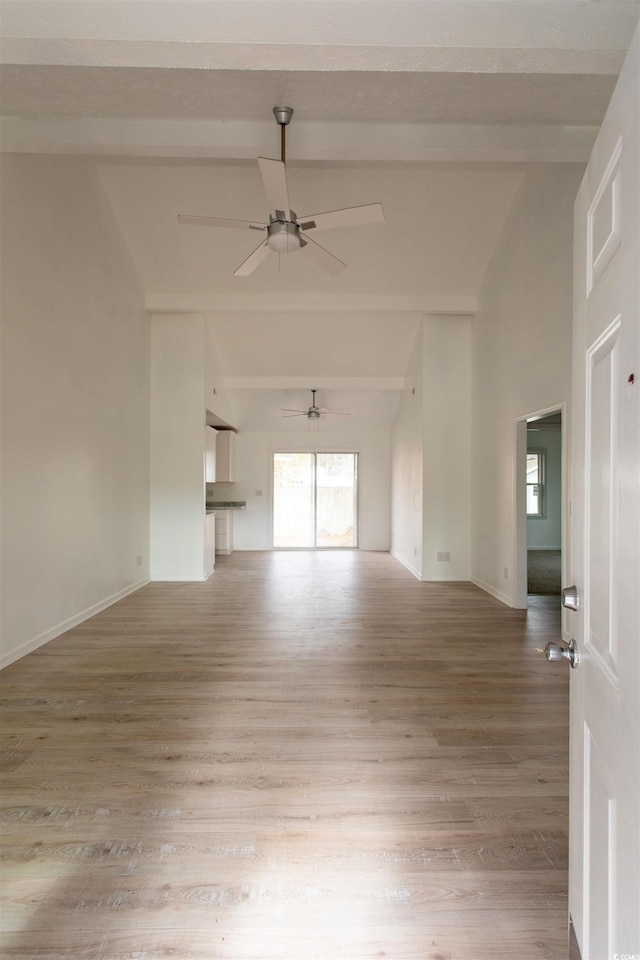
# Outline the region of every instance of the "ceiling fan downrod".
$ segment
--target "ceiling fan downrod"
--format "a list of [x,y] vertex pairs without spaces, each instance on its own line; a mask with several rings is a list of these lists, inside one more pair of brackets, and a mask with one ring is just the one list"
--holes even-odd
[[281,162],[286,164],[286,127],[290,122],[293,112],[293,108],[289,107],[274,107],[273,112],[276,120],[280,127],[281,133]]

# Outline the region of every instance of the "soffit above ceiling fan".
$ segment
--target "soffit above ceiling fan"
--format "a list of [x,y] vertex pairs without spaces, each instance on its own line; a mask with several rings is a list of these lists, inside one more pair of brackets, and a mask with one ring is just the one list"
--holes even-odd
[[298,217],[290,206],[285,164],[286,152],[286,129],[294,110],[290,107],[274,107],[273,112],[281,130],[281,161],[258,157],[259,167],[270,209],[269,223],[189,215],[178,215],[178,223],[245,229],[266,232],[266,237],[260,244],[236,270],[233,276],[249,276],[271,253],[286,254],[299,250],[329,273],[337,274],[346,268],[346,264],[326,250],[311,237],[311,233],[332,229],[384,221],[384,213],[381,203],[375,203]]
[[285,418],[304,416],[311,422],[318,421],[323,417],[328,415],[341,416],[349,416],[351,414],[332,410],[325,407],[320,407],[316,405],[316,389],[311,389],[312,397],[312,402],[310,406],[307,410],[301,410],[286,408],[281,408]]

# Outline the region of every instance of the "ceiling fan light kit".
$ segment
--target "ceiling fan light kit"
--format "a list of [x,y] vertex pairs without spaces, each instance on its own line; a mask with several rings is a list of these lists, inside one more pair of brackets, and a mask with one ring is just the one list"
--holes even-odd
[[[278,253],[285,254],[301,247],[301,240],[299,236],[299,226],[294,222],[272,220],[269,225],[268,230],[267,244],[270,249]],[[294,216],[292,210],[290,215]]]
[[286,107],[273,107],[274,116],[281,129],[281,161],[259,157],[258,163],[268,202],[271,208],[268,223],[189,215],[178,215],[178,223],[266,231],[266,237],[261,243],[234,272],[234,276],[249,276],[270,253],[287,254],[300,250],[328,273],[336,274],[346,268],[346,264],[324,248],[309,236],[310,232],[384,221],[384,212],[380,202],[304,216],[299,221],[296,214],[290,207],[285,163],[286,153],[286,127],[291,120],[293,108]]

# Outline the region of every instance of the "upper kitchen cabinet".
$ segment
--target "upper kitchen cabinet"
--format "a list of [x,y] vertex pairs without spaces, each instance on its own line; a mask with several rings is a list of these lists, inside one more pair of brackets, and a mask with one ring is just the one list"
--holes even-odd
[[235,479],[234,467],[235,441],[235,433],[231,430],[221,430],[216,432],[216,449],[215,480],[218,482],[233,482]]
[[217,431],[209,426],[205,426],[205,482],[212,483],[218,479],[217,474]]

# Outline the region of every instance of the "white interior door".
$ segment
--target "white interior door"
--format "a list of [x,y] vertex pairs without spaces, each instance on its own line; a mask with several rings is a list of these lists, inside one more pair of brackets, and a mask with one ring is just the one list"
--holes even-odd
[[640,348],[640,242],[640,109],[640,37],[636,34],[577,198],[575,211],[574,330],[573,354],[571,576],[578,588],[579,611],[567,614],[566,625],[575,634],[581,659],[571,678],[571,762],[570,909],[583,960],[613,960],[617,956],[640,956]]

